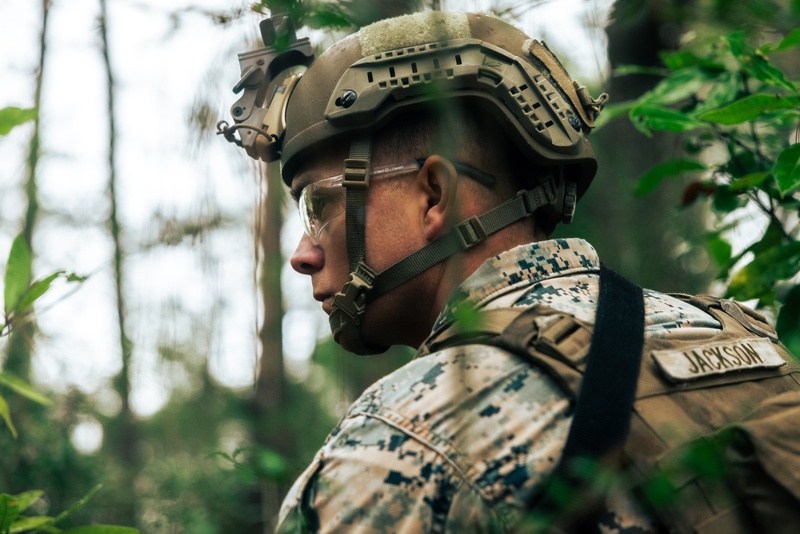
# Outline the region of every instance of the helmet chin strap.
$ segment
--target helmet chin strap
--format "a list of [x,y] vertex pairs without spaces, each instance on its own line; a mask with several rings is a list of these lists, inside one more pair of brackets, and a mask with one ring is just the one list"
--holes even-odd
[[552,175],[545,181],[532,189],[519,191],[514,197],[478,216],[472,217],[456,225],[445,234],[381,272],[377,273],[364,263],[365,245],[365,213],[366,193],[369,182],[369,165],[371,141],[369,137],[361,137],[353,140],[350,149],[350,156],[345,162],[343,184],[346,188],[346,242],[350,272],[349,280],[335,296],[329,322],[335,341],[354,353],[363,355],[383,353],[389,347],[370,345],[364,341],[360,328],[362,319],[368,303],[457,253],[470,249],[483,241],[490,235],[522,219],[529,217],[539,208],[558,202],[556,177]]

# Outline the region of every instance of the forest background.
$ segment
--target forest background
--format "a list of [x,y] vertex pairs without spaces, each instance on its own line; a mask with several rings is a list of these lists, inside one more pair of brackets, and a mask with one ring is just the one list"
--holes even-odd
[[[409,360],[407,349],[368,359],[346,354],[330,341],[326,318],[311,298],[309,281],[291,271],[285,261],[302,233],[285,190],[242,152],[215,135],[215,122],[227,118],[235,96],[228,91],[239,78],[235,53],[257,46],[258,20],[282,4],[294,6],[304,34],[321,50],[372,19],[419,9],[490,10],[551,45],[576,79],[613,98],[600,128],[592,137],[602,169],[579,207],[577,221],[556,233],[588,238],[605,262],[645,287],[659,290],[726,294],[762,309],[779,328],[785,342],[800,354],[800,304],[798,228],[800,161],[798,98],[800,0],[600,0],[263,2],[110,0],[15,0],[0,4],[0,242],[5,297],[0,350],[0,508],[26,496],[23,516],[59,517],[57,527],[113,523],[156,533],[270,532],[282,496],[351,401],[370,383]],[[14,532],[27,532],[18,518]]]

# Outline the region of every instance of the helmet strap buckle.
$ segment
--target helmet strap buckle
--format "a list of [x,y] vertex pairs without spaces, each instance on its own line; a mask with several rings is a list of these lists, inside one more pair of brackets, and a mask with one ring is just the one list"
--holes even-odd
[[337,308],[351,320],[354,325],[360,324],[361,317],[365,311],[367,294],[372,290],[376,272],[360,261],[355,271],[350,273],[349,279],[340,292],[334,296],[333,306]]

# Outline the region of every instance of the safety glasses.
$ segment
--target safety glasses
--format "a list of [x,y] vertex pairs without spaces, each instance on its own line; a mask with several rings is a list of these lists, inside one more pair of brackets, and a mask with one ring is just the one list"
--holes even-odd
[[[317,181],[304,187],[298,199],[298,209],[305,232],[317,245],[324,228],[343,213],[345,208],[345,190],[342,184],[343,174]],[[370,174],[371,179],[399,175],[421,169],[423,161],[418,160],[410,162],[390,165],[374,168]]]
[[[343,175],[337,175],[332,177],[319,180],[303,188],[298,198],[298,209],[305,233],[317,244],[324,229],[332,221],[344,213],[345,205],[345,190],[342,184]],[[373,169],[370,175],[371,179],[401,175],[406,173],[418,171],[425,164],[425,158],[409,162],[378,167]],[[495,177],[466,164],[455,161],[451,161],[458,173],[463,174],[487,187],[493,187],[496,181]]]

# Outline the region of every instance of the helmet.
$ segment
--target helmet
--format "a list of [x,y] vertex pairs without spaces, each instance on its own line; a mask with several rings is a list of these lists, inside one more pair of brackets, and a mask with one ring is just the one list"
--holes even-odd
[[[573,81],[556,57],[541,43],[491,15],[433,11],[387,19],[365,27],[334,45],[311,64],[303,76],[291,75],[276,83],[277,73],[269,75],[271,63],[260,67],[262,74],[253,74],[253,53],[241,60],[243,77],[235,89],[245,88],[245,95],[231,108],[236,125],[220,124],[220,130],[229,140],[243,145],[251,156],[271,161],[280,157],[283,180],[289,185],[300,163],[337,138],[351,141],[350,157],[344,162],[344,181],[348,197],[346,218],[351,277],[335,304],[330,323],[335,334],[354,338],[347,345],[360,347],[354,352],[375,352],[374,348],[359,345],[358,325],[366,303],[455,253],[480,242],[487,235],[536,211],[547,232],[561,221],[570,222],[576,203],[594,177],[597,164],[587,136],[608,95],[593,99],[586,88]],[[379,274],[363,263],[363,190],[368,186],[371,136],[397,116],[441,105],[443,99],[457,99],[464,109],[479,108],[495,118],[523,156],[540,165],[554,168],[554,172],[531,189],[479,217],[462,222],[450,232],[447,246],[427,247]],[[288,47],[278,50],[274,47],[274,28],[285,27],[285,18],[274,18],[262,23],[268,59],[293,55],[306,65],[307,40],[297,41],[289,29]],[[239,128],[241,141],[232,134]]]

